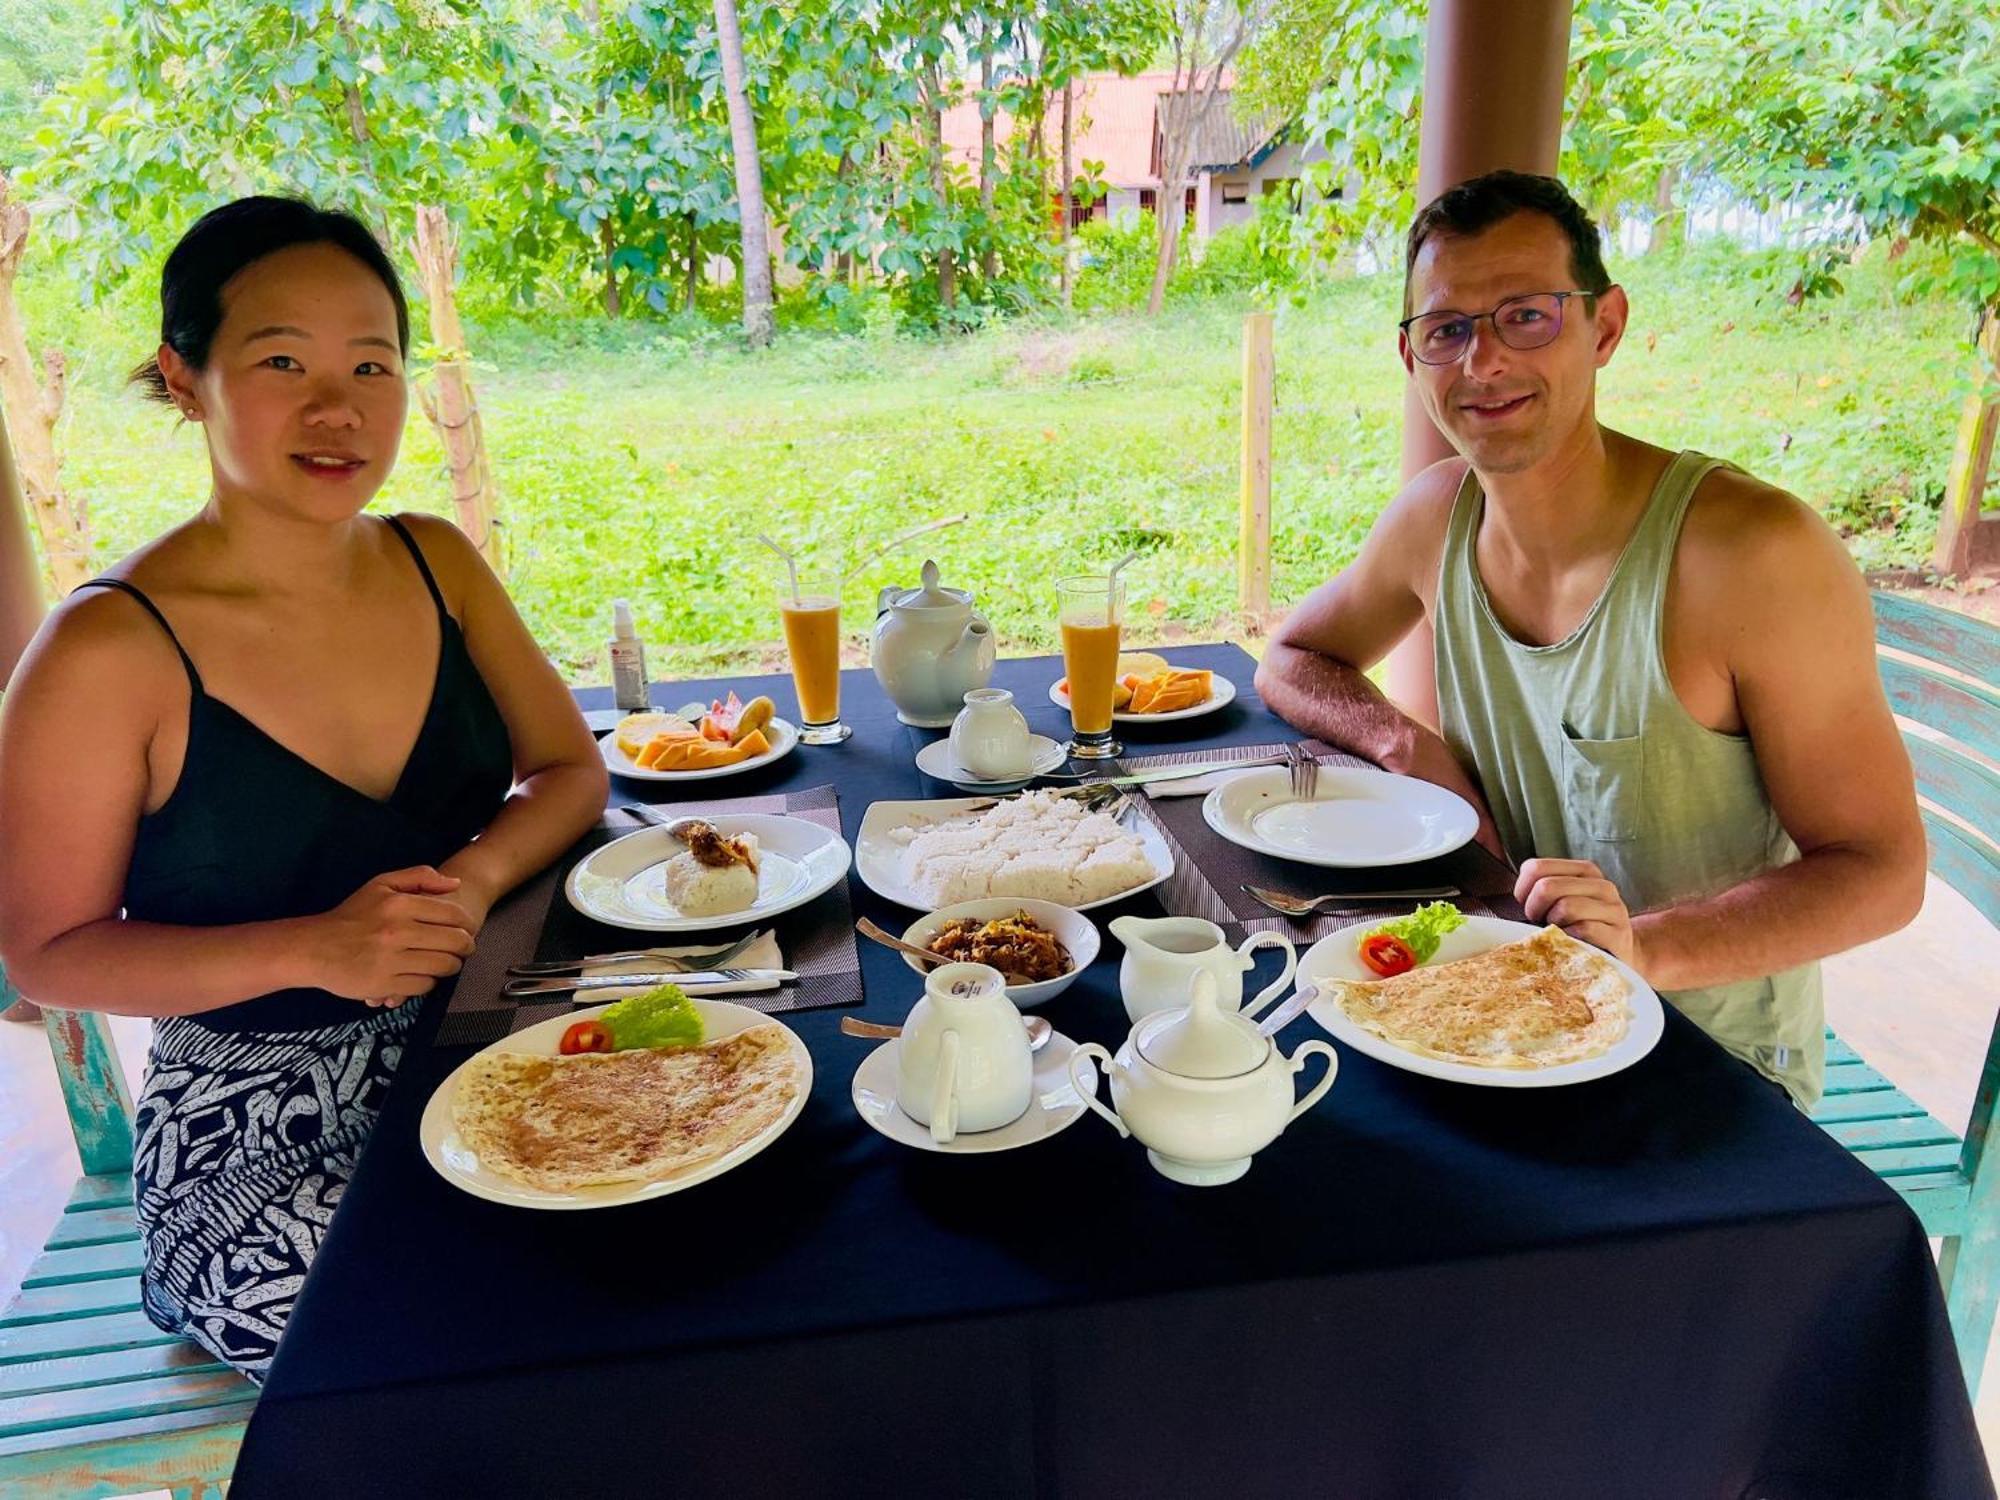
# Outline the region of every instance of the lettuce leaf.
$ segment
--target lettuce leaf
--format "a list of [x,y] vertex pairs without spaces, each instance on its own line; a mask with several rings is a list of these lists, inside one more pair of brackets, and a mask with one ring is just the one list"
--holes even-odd
[[1369,936],[1385,933],[1395,936],[1409,946],[1418,963],[1426,962],[1436,954],[1445,935],[1463,925],[1465,918],[1455,905],[1441,901],[1422,906],[1407,917],[1383,924],[1371,930]]
[[613,1050],[699,1045],[705,1035],[702,1020],[685,991],[671,983],[610,1004],[599,1018],[612,1037]]

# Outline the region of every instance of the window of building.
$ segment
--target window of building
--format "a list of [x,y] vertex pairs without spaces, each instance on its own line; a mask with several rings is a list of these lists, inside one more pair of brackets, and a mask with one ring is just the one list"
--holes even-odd
[[[1242,181],[1230,182],[1225,181],[1220,186],[1221,202],[1225,205],[1240,205],[1248,202],[1248,184]],[[1266,182],[1265,189],[1269,193],[1270,184]]]

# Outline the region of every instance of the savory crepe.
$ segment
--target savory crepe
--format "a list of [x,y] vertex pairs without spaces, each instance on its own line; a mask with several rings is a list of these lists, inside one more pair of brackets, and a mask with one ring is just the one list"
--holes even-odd
[[753,1139],[781,1117],[800,1089],[801,1072],[786,1030],[767,1022],[695,1047],[552,1056],[497,1052],[475,1056],[461,1076],[451,1104],[458,1132],[483,1165],[506,1177],[547,1191],[565,1191],[586,1185],[662,1179],[718,1157]]
[[1625,1034],[1629,1018],[1630,985],[1602,953],[1550,925],[1534,936],[1455,962],[1418,967],[1381,981],[1327,980],[1327,986],[1349,1017],[1370,1032],[1419,1056],[1495,1068],[1544,1068],[1601,1056]]

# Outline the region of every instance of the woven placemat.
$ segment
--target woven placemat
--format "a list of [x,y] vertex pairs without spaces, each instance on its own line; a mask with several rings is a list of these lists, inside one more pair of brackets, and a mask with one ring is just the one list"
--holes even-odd
[[[501,994],[509,966],[532,960],[543,961],[644,947],[728,941],[754,925],[773,928],[787,967],[800,978],[776,990],[718,997],[767,1013],[859,1004],[863,1000],[862,972],[846,878],[811,902],[762,923],[745,923],[698,934],[648,934],[598,923],[576,911],[561,893],[571,867],[603,845],[649,825],[636,815],[615,808],[562,859],[512,893],[494,908],[455,986],[433,1044],[446,1047],[483,1046],[525,1027],[576,1009],[568,995],[512,997]],[[783,814],[840,831],[837,795],[831,784],[794,791],[735,799],[672,804],[676,814],[713,816],[744,813]]]

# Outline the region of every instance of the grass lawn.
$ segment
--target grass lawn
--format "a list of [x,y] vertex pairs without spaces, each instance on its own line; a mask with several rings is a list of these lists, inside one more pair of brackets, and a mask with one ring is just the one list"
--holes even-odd
[[[1011,654],[1053,646],[1053,578],[1143,550],[1127,574],[1142,634],[1240,634],[1234,603],[1241,301],[1171,304],[1164,318],[1022,319],[953,341],[796,335],[758,356],[652,325],[584,319],[491,327],[478,334],[476,379],[512,549],[512,592],[530,626],[572,681],[603,681],[612,597],[631,598],[656,675],[692,675],[769,656],[779,567],[752,539],[761,530],[798,545],[823,568],[843,571],[881,539],[922,520],[966,511],[969,522],[866,568],[844,593],[851,634],[864,635],[879,585],[913,583],[925,550],[939,558],[948,582],[973,587]],[[1965,367],[1963,310],[1948,304],[1898,302],[1880,257],[1855,269],[1845,298],[1793,311],[1773,292],[1769,264],[1720,246],[1627,267],[1635,323],[1600,386],[1604,420],[1663,444],[1700,447],[1792,489],[1840,523],[1864,566],[1920,560],[1933,538]],[[1396,485],[1402,382],[1392,343],[1400,289],[1393,276],[1341,283],[1278,311],[1273,543],[1276,603],[1291,601],[1347,561]],[[119,388],[118,373],[150,348],[149,310],[139,296],[81,315],[53,287],[26,288],[31,338],[56,333],[83,350],[63,432],[68,487],[88,498],[104,563],[187,514],[206,492],[200,435]],[[441,446],[414,403],[400,466],[376,508],[449,511]]]

